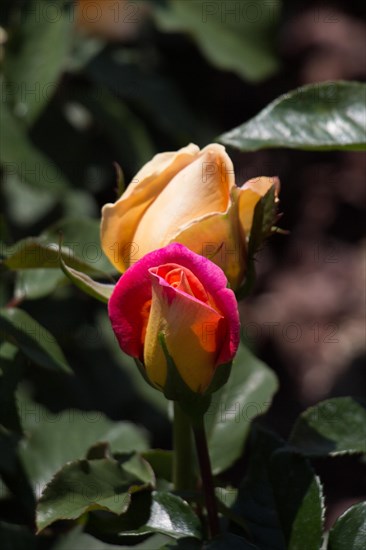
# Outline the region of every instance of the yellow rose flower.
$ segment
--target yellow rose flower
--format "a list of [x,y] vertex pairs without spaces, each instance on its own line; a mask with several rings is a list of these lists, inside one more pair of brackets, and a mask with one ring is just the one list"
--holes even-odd
[[191,144],[177,151],[158,154],[139,171],[120,198],[113,204],[106,204],[102,210],[101,239],[103,251],[119,271],[124,272],[132,264],[150,252],[174,242],[181,243],[194,252],[209,258],[224,271],[232,288],[237,289],[243,281],[247,262],[247,244],[252,225],[255,205],[273,186],[278,187],[278,178],[260,177],[248,181],[241,187],[236,187],[233,163],[221,144],[211,144],[200,150],[198,146]]

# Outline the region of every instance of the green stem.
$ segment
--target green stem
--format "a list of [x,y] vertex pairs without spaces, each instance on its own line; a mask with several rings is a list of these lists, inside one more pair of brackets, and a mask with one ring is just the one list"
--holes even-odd
[[174,455],[173,462],[173,481],[175,490],[189,490],[193,488],[193,461],[192,438],[192,432],[190,419],[181,408],[178,402],[174,402],[173,442]]
[[204,424],[202,415],[200,422],[196,422],[193,428],[197,452],[201,475],[203,491],[206,505],[210,533],[211,539],[220,534],[220,530],[215,492],[211,467]]

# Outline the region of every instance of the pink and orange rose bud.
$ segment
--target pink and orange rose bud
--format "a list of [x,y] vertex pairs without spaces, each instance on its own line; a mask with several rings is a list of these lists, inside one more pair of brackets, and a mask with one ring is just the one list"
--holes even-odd
[[131,264],[151,251],[175,242],[182,243],[191,250],[210,259],[223,269],[233,289],[237,289],[242,283],[246,270],[248,241],[252,227],[254,212],[257,203],[273,188],[277,190],[278,178],[260,177],[250,180],[240,187],[236,186],[233,165],[223,146],[218,144],[211,144],[200,150],[194,143],[177,151],[158,154],[138,172],[121,197],[113,204],[106,204],[102,211],[101,240],[104,252],[119,271],[124,272]]
[[[237,303],[233,291],[227,288],[227,280],[221,269],[209,260],[194,253],[179,243],[173,243],[161,249],[149,253],[129,268],[119,280],[109,301],[108,309],[111,322],[120,346],[125,353],[133,357],[143,365],[144,374],[151,384],[165,393],[168,375],[168,371],[172,366],[167,359],[166,352],[168,353],[183,382],[193,393],[204,394],[212,382],[219,366],[230,365],[238,348],[240,327]],[[165,352],[162,343],[162,336],[166,347]]]

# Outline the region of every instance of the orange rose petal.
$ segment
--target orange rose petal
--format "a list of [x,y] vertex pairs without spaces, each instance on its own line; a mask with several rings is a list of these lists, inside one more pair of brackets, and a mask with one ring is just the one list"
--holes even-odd
[[115,204],[106,204],[102,210],[101,233],[101,242],[103,251],[115,267],[123,273],[132,264],[144,255],[140,249],[139,244],[134,241],[134,235],[143,215],[148,207],[159,195],[172,178],[186,166],[190,164],[199,153],[199,149],[194,143],[175,152],[158,154],[138,172],[120,199]]
[[146,211],[139,222],[134,238],[142,256],[155,248],[161,247],[171,242],[184,226],[205,215],[218,212],[226,212],[230,201],[230,189],[234,182],[234,175],[230,168],[231,162],[223,147],[218,145],[212,145],[204,149],[196,160],[186,167],[175,176]]
[[200,148],[196,145],[191,143],[187,146],[182,148],[177,151],[156,154],[151,160],[144,165],[134,177],[124,193],[123,197],[127,198],[137,191],[140,192],[143,190],[151,195],[151,184],[154,188],[154,194],[164,188],[164,187],[174,175],[194,160],[200,153]]
[[202,218],[194,222],[178,234],[174,240],[183,244],[193,251],[204,256],[212,261],[222,269],[227,277],[231,288],[235,289],[239,286],[245,272],[246,260],[246,249],[241,237],[236,204],[232,203],[225,214],[220,214],[216,213]]

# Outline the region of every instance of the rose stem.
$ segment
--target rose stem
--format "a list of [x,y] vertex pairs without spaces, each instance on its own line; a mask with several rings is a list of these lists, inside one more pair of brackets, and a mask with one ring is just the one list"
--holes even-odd
[[188,491],[192,489],[193,485],[193,465],[192,432],[190,419],[184,412],[178,402],[174,402],[173,442],[174,455],[173,462],[173,481],[175,490],[183,490]]
[[213,538],[220,533],[219,521],[212,473],[210,460],[207,443],[206,435],[202,416],[199,422],[196,422],[193,428],[197,452],[201,475],[202,483],[208,518],[209,527],[211,538]]

